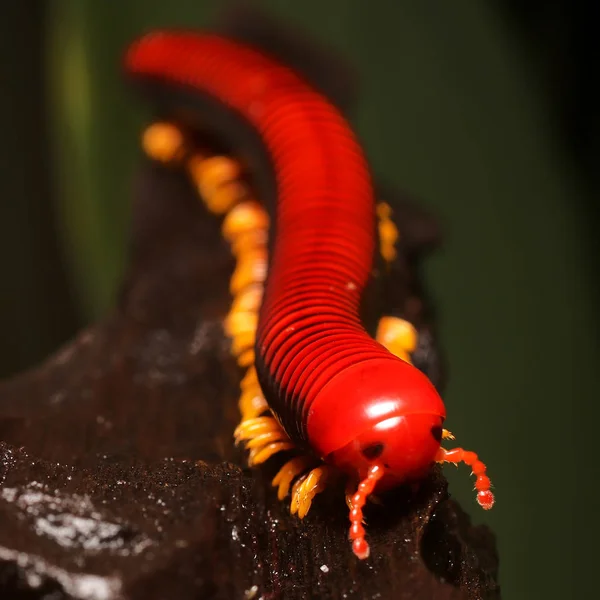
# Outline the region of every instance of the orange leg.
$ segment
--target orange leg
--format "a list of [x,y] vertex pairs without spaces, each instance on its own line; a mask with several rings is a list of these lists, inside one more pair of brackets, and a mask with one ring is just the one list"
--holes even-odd
[[[241,169],[239,163],[225,156],[206,156],[192,150],[182,132],[174,125],[167,123],[157,123],[147,128],[143,138],[143,146],[149,156],[164,163],[175,162],[185,163],[188,172],[206,206],[212,213],[224,215],[222,234],[229,243],[237,262],[230,284],[233,300],[231,308],[224,322],[225,333],[231,338],[231,350],[240,367],[249,369],[242,380],[239,404],[241,420],[234,433],[236,444],[243,443],[249,452],[247,463],[251,466],[261,464],[279,452],[294,449],[294,445],[270,411],[259,384],[254,366],[254,343],[260,305],[267,272],[267,249],[269,218],[264,208],[249,197],[249,191],[241,179]],[[278,498],[283,499],[292,489],[290,511],[302,518],[309,512],[314,496],[324,489],[329,473],[328,467],[309,457],[298,456],[285,463],[272,481],[272,485],[278,487]],[[388,223],[384,228],[387,255],[392,252],[395,239]]]
[[142,146],[147,155],[154,160],[165,163],[169,163],[182,160],[186,152],[186,141],[182,132],[173,124],[162,122],[158,122],[149,126],[144,132],[142,136]]
[[399,233],[397,228],[392,219],[392,209],[386,202],[380,202],[377,206],[378,225],[380,241],[380,252],[385,261],[389,264],[396,258],[397,254],[395,246],[399,237]]
[[[411,362],[410,354],[416,349],[418,338],[417,330],[410,322],[397,317],[385,316],[380,319],[376,335],[376,339],[394,355],[407,362]],[[396,257],[395,245],[400,235],[392,219],[392,209],[386,202],[380,202],[377,207],[377,213],[379,221],[380,251],[385,260],[390,264]]]
[[239,425],[234,432],[234,438],[237,443],[244,442],[247,449],[250,450],[248,458],[248,462],[249,466],[259,465],[275,454],[281,451],[293,449],[294,445],[289,439],[287,435],[281,426],[273,416],[261,416],[252,418],[242,419]]
[[293,481],[301,476],[310,469],[314,461],[306,456],[299,456],[290,460],[283,465],[275,476],[272,481],[272,485],[278,488],[278,499],[283,500],[289,492]]
[[376,340],[389,350],[393,354],[399,358],[407,362],[411,362],[410,355],[415,349],[417,344],[418,336],[416,329],[411,323],[403,319],[397,317],[385,316],[380,319],[376,334]]
[[[304,518],[309,511],[314,497],[324,489],[330,472],[328,466],[320,464],[315,459],[304,456],[296,456],[283,465],[272,481],[272,485],[278,488],[278,497],[281,501],[289,493],[291,485],[291,495],[290,512]],[[282,451],[291,450],[295,448],[286,433],[274,417],[266,415],[252,418],[246,418],[242,415],[242,421],[234,433],[236,443],[243,442],[249,451],[248,462],[249,466],[253,466],[263,463],[275,454]],[[260,408],[266,407],[266,402]]]
[[269,224],[269,219],[266,212],[260,204],[252,200],[247,200],[235,206],[227,214],[222,225],[222,233],[226,240],[235,245],[236,239],[246,233],[260,231],[267,231]]
[[158,122],[149,126],[144,132],[142,138],[142,146],[147,155],[153,159],[167,164],[184,162],[187,169],[202,198],[208,209],[217,214],[223,214],[230,210],[233,206],[248,196],[248,188],[240,181],[241,169],[239,163],[230,158],[223,156],[206,156],[197,152],[192,152],[189,142],[184,134],[176,125],[166,122]]
[[247,287],[257,283],[262,283],[266,280],[267,272],[267,253],[265,248],[256,248],[251,251],[245,252],[238,260],[237,265],[230,281],[230,293],[234,296],[242,292]]
[[325,489],[327,479],[330,473],[330,468],[326,465],[320,465],[301,477],[293,487],[290,511],[293,515],[297,513],[299,518],[303,519],[309,511],[315,495],[319,493]]
[[223,156],[204,157],[196,154],[187,162],[188,170],[205,204],[210,211],[216,214],[225,214],[237,203],[247,196],[248,192],[245,185],[239,181],[240,167],[238,163],[230,158]]

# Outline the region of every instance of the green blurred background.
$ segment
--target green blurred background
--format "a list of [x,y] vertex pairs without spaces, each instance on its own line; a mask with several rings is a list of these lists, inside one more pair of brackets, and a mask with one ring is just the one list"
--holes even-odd
[[[262,6],[338,49],[358,69],[361,93],[354,120],[377,173],[418,196],[441,219],[446,235],[444,248],[427,263],[427,279],[440,311],[442,340],[450,359],[449,426],[464,445],[477,450],[488,463],[498,498],[496,509],[484,514],[475,505],[466,473],[449,471],[452,492],[478,523],[488,523],[498,536],[504,599],[592,598],[599,529],[595,480],[598,473],[591,447],[599,414],[597,398],[600,349],[596,314],[598,254],[594,228],[598,147],[597,113],[582,65],[586,42],[565,2],[469,1],[264,0]],[[153,27],[208,27],[223,3],[197,0],[122,0],[118,2],[51,0],[5,4],[0,25],[0,118],[5,141],[1,150],[0,255],[3,288],[0,297],[0,375],[8,376],[39,361],[82,326],[109,311],[124,267],[132,174],[140,157],[137,141],[146,111],[121,81],[120,56],[130,39]]]

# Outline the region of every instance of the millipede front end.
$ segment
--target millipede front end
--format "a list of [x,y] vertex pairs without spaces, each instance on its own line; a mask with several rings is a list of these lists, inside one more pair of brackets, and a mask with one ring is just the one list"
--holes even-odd
[[[466,462],[476,475],[477,500],[485,510],[495,502],[484,466],[475,453],[441,448],[441,440],[454,438],[443,426],[446,416],[445,404],[429,379],[410,362],[418,334],[410,322],[394,317],[383,317],[374,340],[367,332],[359,316],[362,295],[368,283],[376,251],[387,261],[394,261],[398,234],[391,207],[375,198],[371,176],[361,145],[341,113],[300,75],[262,51],[224,37],[183,32],[157,32],[140,39],[128,51],[126,63],[129,75],[159,91],[162,106],[171,107],[171,118],[151,125],[144,134],[143,147],[152,159],[185,167],[208,209],[222,218],[222,232],[238,262],[229,285],[233,301],[224,323],[237,362],[244,371],[239,404],[241,419],[233,438],[247,447],[249,466],[258,465],[282,451],[290,455],[273,480],[280,500],[291,494],[291,511],[303,519],[332,472],[344,474],[348,481],[347,499],[350,509],[350,536],[354,553],[363,560],[370,554],[363,524],[363,505],[373,493],[423,479],[436,462]],[[236,143],[220,125],[219,110],[243,121],[260,141],[272,175],[272,185],[262,188],[245,156],[236,156]],[[205,149],[194,134],[199,127],[232,150],[230,154]],[[193,124],[186,117],[191,111],[200,116]]]

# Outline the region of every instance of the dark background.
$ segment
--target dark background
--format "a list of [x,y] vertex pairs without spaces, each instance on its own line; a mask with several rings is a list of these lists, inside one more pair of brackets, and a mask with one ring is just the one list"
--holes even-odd
[[[446,234],[444,246],[427,264],[427,280],[438,305],[443,343],[450,360],[451,378],[447,394],[450,427],[464,446],[476,449],[488,463],[499,502],[490,514],[477,510],[465,472],[450,472],[451,490],[477,522],[486,522],[497,532],[505,599],[585,597],[592,593],[599,535],[596,487],[597,461],[593,451],[599,413],[597,368],[600,356],[597,316],[597,202],[600,143],[595,36],[596,11],[583,3],[506,0],[446,1],[270,0],[258,3],[336,48],[356,67],[362,88],[354,120],[377,173],[411,192],[440,217]],[[146,114],[121,80],[120,56],[127,42],[149,28],[171,26],[204,27],[210,25],[221,3],[195,0],[95,2],[91,0],[6,3],[0,23],[0,123],[4,141],[0,148],[0,267],[3,274],[0,301],[0,374],[6,377],[41,360],[81,326],[105,314],[112,304],[126,258],[131,176],[139,157],[138,136]]]

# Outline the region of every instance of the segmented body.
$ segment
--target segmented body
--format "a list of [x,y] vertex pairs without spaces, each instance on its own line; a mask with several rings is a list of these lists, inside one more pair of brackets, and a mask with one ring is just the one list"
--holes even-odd
[[[187,167],[210,209],[226,216],[222,229],[239,261],[230,286],[235,300],[226,324],[239,365],[249,369],[242,383],[240,406],[242,421],[235,434],[250,450],[249,463],[258,464],[281,450],[303,448],[313,457],[347,471],[359,485],[350,502],[353,548],[360,559],[369,556],[362,523],[362,506],[375,488],[384,488],[423,477],[434,462],[461,461],[473,466],[480,505],[488,509],[494,503],[484,465],[474,453],[440,448],[441,439],[453,438],[442,426],[446,407],[428,378],[410,364],[408,354],[415,345],[414,327],[398,318],[382,320],[376,340],[369,336],[359,318],[361,296],[370,276],[377,239],[376,205],[369,168],[357,139],[339,111],[292,70],[254,49],[217,36],[162,32],[150,35],[132,46],[127,57],[127,69],[132,75],[203,95],[236,113],[257,132],[269,158],[275,182],[276,201],[272,207],[268,254],[265,235],[270,219],[257,203],[244,200],[236,181],[238,166],[221,158],[212,159],[192,154],[187,159]],[[328,470],[301,456],[287,462],[273,481],[283,498],[295,477],[291,510],[304,517],[315,494],[323,489]],[[148,153],[162,161],[184,156],[184,143],[175,129],[160,129]],[[379,205],[379,232],[389,242],[380,249],[386,260],[393,260],[396,235],[388,205]],[[263,415],[268,409],[277,418]]]
[[277,202],[268,278],[259,317],[255,354],[258,377],[270,407],[294,441],[308,444],[307,421],[310,410],[328,410],[316,400],[325,384],[345,369],[365,360],[399,361],[390,352],[368,335],[361,323],[358,314],[361,295],[370,275],[376,240],[375,203],[370,175],[362,149],[344,119],[334,107],[290,70],[251,49],[217,37],[158,34],[144,40],[144,52],[130,51],[128,63],[132,71],[166,78],[176,84],[197,87],[242,114],[259,132],[272,159],[277,183]]

